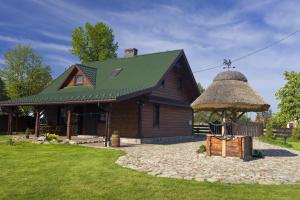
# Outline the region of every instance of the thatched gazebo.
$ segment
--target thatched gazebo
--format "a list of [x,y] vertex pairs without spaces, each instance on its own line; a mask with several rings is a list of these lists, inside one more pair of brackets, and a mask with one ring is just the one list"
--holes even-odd
[[[242,136],[228,137],[227,135],[225,126],[228,121],[232,122],[236,122],[245,112],[260,112],[268,110],[270,106],[249,86],[247,78],[241,73],[237,71],[225,71],[220,73],[214,78],[213,82],[191,105],[194,110],[203,111],[212,111],[219,114],[223,120],[222,134],[220,138],[220,136],[209,135],[207,143],[208,154],[211,155],[211,147],[215,147],[216,149],[220,149],[223,151],[212,153],[213,154],[217,154],[221,153],[222,156],[230,155],[235,153],[230,152],[226,152],[226,142],[230,141],[234,142],[236,139],[237,148],[240,148],[241,153],[237,149],[230,149],[233,151],[238,151],[237,153],[240,157],[244,158],[246,156],[247,146],[246,142],[248,142],[250,146],[247,154],[252,154],[252,138],[247,138],[247,136]],[[221,147],[217,146],[220,142]],[[231,148],[232,148],[233,144],[230,145]],[[213,141],[216,144],[212,144]]]

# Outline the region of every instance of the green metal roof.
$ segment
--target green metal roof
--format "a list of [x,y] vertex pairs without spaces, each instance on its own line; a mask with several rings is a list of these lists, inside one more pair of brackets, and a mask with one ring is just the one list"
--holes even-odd
[[[71,67],[54,80],[39,94],[18,99],[5,101],[0,102],[0,105],[34,105],[54,103],[80,102],[95,101],[112,101],[125,96],[150,89],[156,86],[159,81],[178,56],[184,51],[182,50],[173,50],[175,51],[170,51],[141,55],[132,57],[111,59],[100,62],[100,61],[83,64],[77,64],[76,67],[79,67],[92,83],[93,87],[85,86],[73,86],[60,89],[60,88],[68,76],[75,67]],[[115,76],[112,75],[113,71],[119,68],[123,69]]]

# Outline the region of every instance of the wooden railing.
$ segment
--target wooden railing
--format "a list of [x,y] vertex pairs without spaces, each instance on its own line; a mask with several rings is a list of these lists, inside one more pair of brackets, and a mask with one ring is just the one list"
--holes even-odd
[[[247,136],[258,137],[263,134],[263,126],[261,123],[249,122],[237,122],[239,123],[234,123],[232,126],[232,133],[235,135],[242,135]],[[200,125],[194,125],[193,128],[193,133],[197,135],[198,134],[209,134],[211,133],[211,129],[209,126],[209,124],[202,124]],[[215,133],[220,134],[221,129],[220,128],[215,128]],[[227,130],[229,129],[231,128],[227,128]]]

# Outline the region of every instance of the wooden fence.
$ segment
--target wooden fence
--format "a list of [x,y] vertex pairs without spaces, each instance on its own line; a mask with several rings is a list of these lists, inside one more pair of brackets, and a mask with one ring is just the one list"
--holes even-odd
[[[264,132],[263,131],[263,124],[259,123],[251,122],[239,122],[233,124],[232,127],[227,127],[227,131],[228,129],[232,130],[231,132],[235,135],[239,135],[248,136],[257,137],[261,136]],[[212,129],[209,124],[201,124],[199,125],[194,125],[193,128],[193,132],[195,135],[200,134],[210,134]],[[217,134],[221,134],[221,127],[216,127],[215,130],[212,131]]]

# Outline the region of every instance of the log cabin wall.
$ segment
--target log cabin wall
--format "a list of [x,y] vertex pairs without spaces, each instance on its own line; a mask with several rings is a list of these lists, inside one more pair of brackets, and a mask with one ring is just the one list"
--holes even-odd
[[132,100],[122,102],[114,104],[113,104],[112,108],[111,119],[111,132],[118,130],[120,134],[121,137],[130,138],[137,138],[138,136],[138,106],[136,100],[132,99]]
[[[147,138],[148,137],[157,137],[180,136],[188,136],[192,135],[192,118],[193,112],[191,108],[160,104],[160,126],[155,128],[153,124],[154,118],[154,103],[146,102],[143,107],[142,114],[142,135]],[[168,99],[181,101],[189,103],[193,102],[188,95],[187,82],[189,80],[183,67],[181,70],[174,68],[165,75],[162,83],[159,88],[156,89],[149,95],[161,97]]]
[[160,87],[154,90],[151,94],[151,95],[166,98],[172,99],[174,100],[189,101],[187,93],[187,89],[183,86],[185,85],[187,80],[185,78],[176,68],[174,68],[168,72],[165,76],[163,80],[163,82]]
[[190,108],[173,106],[160,104],[160,118],[159,127],[154,127],[154,116],[153,118],[154,111],[152,103],[146,102],[143,107],[142,118],[142,134],[145,138],[154,137],[158,137],[181,136],[192,136],[192,109]]

